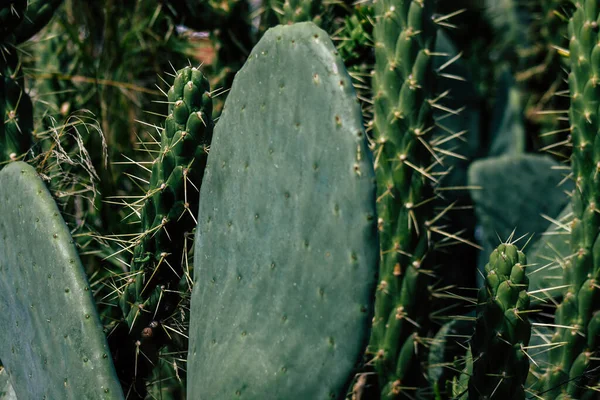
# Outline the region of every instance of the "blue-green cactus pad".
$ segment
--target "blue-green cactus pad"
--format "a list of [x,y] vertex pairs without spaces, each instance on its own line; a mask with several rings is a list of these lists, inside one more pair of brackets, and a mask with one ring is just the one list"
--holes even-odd
[[18,399],[122,399],[123,396],[89,286],[70,233],[52,197],[34,168],[23,162],[14,162],[5,167],[0,173],[0,278],[0,358],[8,373]]
[[341,398],[365,347],[368,336],[379,255],[376,222],[374,171],[362,124],[361,111],[349,77],[327,34],[310,22],[273,28],[266,33],[236,77],[215,132],[200,197],[199,220],[196,239],[188,366],[188,399],[320,399]]

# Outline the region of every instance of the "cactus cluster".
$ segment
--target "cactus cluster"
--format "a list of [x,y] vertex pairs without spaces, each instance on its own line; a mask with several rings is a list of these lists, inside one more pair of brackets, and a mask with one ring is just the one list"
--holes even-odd
[[[100,2],[82,4],[69,0],[51,27],[40,33],[62,1],[4,1],[0,10],[0,398],[181,399],[518,399],[593,399],[600,393],[599,172],[600,4],[594,0],[520,0],[438,2],[434,0],[298,1],[163,0],[157,4]],[[149,88],[148,70],[102,76],[116,66],[130,67],[120,49],[134,38],[141,61],[150,42],[169,47],[185,41],[201,65],[175,68],[156,90]],[[92,104],[107,131],[110,161],[134,135],[142,152],[124,152],[126,180],[108,170],[96,172],[108,146],[96,146],[89,134],[77,135],[72,108]],[[142,97],[163,94],[140,131],[122,122],[139,119],[125,114],[112,124],[106,96],[112,90],[142,105]],[[120,19],[109,18],[113,11],[135,14],[140,22],[131,35],[115,41],[122,29]],[[99,23],[78,33],[71,27],[84,13],[99,14]],[[81,188],[95,197],[85,204],[75,198]],[[55,115],[70,116],[62,127],[52,123]],[[62,191],[62,182],[80,182]],[[155,65],[169,64],[166,56]]]

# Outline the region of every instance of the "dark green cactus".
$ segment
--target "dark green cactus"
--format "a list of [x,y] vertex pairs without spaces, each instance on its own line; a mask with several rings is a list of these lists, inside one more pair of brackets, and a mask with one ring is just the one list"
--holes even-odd
[[19,399],[118,399],[123,398],[107,344],[82,265],[70,234],[53,199],[33,167],[20,161],[10,164],[0,172],[0,256],[0,331],[0,358],[9,372],[11,382]]
[[598,358],[593,356],[600,348],[597,338],[600,334],[600,325],[596,322],[600,313],[600,290],[597,282],[600,277],[600,215],[597,208],[600,203],[600,177],[599,170],[600,160],[599,109],[598,102],[599,90],[598,78],[600,70],[600,28],[600,5],[596,0],[576,1],[576,9],[569,24],[571,70],[569,80],[571,103],[569,114],[573,146],[571,160],[575,186],[572,202],[574,218],[570,225],[572,256],[565,262],[563,283],[569,286],[563,290],[563,302],[557,307],[555,315],[556,331],[551,342],[557,346],[549,354],[549,365],[539,384],[539,391],[547,398],[580,398],[593,395],[593,389],[585,388],[598,384],[598,374],[587,373],[599,366]]
[[187,66],[177,72],[173,85],[167,93],[169,106],[165,127],[162,131],[160,152],[153,164],[149,190],[142,203],[141,214],[142,233],[134,242],[134,254],[126,286],[120,298],[120,305],[127,324],[130,343],[139,343],[139,350],[145,354],[147,359],[138,359],[140,372],[150,367],[149,363],[156,359],[158,350],[168,342],[176,342],[180,350],[186,350],[185,333],[169,332],[167,320],[179,307],[188,290],[189,272],[186,268],[187,237],[196,227],[196,214],[199,202],[199,190],[204,172],[213,129],[212,116],[212,101],[208,82],[199,69]]
[[53,16],[56,10],[61,4],[63,0],[30,0],[28,3],[26,12],[23,20],[16,28],[14,32],[14,37],[15,43],[22,43],[29,39],[42,29],[50,20]]
[[28,4],[28,0],[5,1],[0,4],[0,43],[4,41],[8,36],[12,34],[15,28],[23,21]]
[[378,262],[374,174],[359,107],[350,79],[327,34],[311,22],[271,28],[263,37],[236,78],[216,130],[203,185],[194,253],[194,275],[188,360],[188,398],[305,399],[343,398],[353,370],[360,359],[367,341]]
[[0,50],[0,111],[2,111],[0,126],[0,169],[4,163],[23,158],[30,149],[33,143],[33,106],[29,96],[24,89],[24,81],[21,66],[16,53],[16,49],[11,49],[10,52]]
[[419,333],[426,332],[427,314],[423,309],[427,305],[427,282],[433,259],[430,253],[430,236],[427,221],[435,216],[432,203],[434,196],[432,184],[437,180],[429,172],[435,161],[432,148],[429,143],[433,126],[432,104],[435,98],[433,86],[436,78],[432,67],[436,31],[433,20],[433,1],[381,1],[376,4],[374,33],[376,62],[373,80],[374,121],[373,125],[375,168],[378,185],[378,212],[382,259],[375,305],[375,314],[369,350],[380,379],[382,398],[396,398],[403,395],[404,388],[416,386],[421,373],[417,356]]
[[527,317],[530,300],[527,292],[529,283],[526,273],[527,261],[525,256],[514,244],[506,243],[499,246],[492,252],[485,268],[485,284],[479,291],[475,332],[471,341],[471,350],[473,357],[473,369],[469,384],[469,399],[509,398],[517,400],[526,398],[524,385],[529,369],[529,360],[525,349],[528,345],[531,334],[531,326]]

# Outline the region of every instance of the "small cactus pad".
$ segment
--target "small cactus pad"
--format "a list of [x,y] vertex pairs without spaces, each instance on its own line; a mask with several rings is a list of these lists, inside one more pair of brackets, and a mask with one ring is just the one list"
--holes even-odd
[[0,358],[9,374],[18,399],[122,399],[123,395],[112,364],[112,360],[86,277],[68,229],[55,202],[34,169],[23,161],[8,164],[0,173],[0,287]]
[[349,77],[327,34],[311,22],[271,28],[254,49],[245,65],[236,77],[215,131],[201,192],[195,252],[188,369],[188,399],[341,399],[367,342],[379,255],[376,222],[374,171],[363,128],[360,108]]

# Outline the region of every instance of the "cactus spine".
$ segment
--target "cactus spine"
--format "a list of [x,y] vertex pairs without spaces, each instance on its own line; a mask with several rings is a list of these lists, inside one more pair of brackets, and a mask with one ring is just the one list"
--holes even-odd
[[528,279],[525,273],[526,256],[512,244],[502,244],[493,251],[485,268],[486,277],[485,284],[479,291],[477,321],[474,335],[471,341],[471,350],[473,357],[472,375],[469,382],[469,399],[498,397],[496,398],[525,399],[524,383],[529,370],[529,360],[524,348],[528,346],[531,333],[531,326],[525,313],[529,306]]
[[597,358],[593,356],[600,348],[598,341],[600,333],[600,316],[598,280],[600,276],[600,189],[600,141],[599,128],[600,64],[600,4],[594,0],[576,1],[576,8],[569,25],[571,71],[569,75],[571,102],[569,113],[573,145],[571,161],[573,174],[576,186],[572,196],[574,218],[571,224],[571,247],[573,256],[564,263],[564,283],[568,285],[563,294],[563,302],[556,308],[555,319],[557,327],[551,343],[557,346],[550,351],[550,364],[539,382],[539,390],[546,399],[586,398],[595,394],[594,390],[585,388],[597,384],[597,374],[586,373],[599,365]]
[[427,221],[433,217],[432,200],[434,196],[432,185],[436,179],[429,173],[433,162],[432,149],[428,143],[433,126],[432,112],[434,72],[432,66],[433,51],[436,31],[433,20],[433,2],[428,0],[409,1],[378,1],[375,6],[376,22],[374,29],[376,63],[373,78],[375,165],[378,187],[378,210],[381,250],[380,281],[377,289],[372,334],[368,352],[373,355],[375,367],[378,373],[383,398],[397,398],[404,395],[405,388],[416,385],[421,370],[416,357],[416,349],[427,322],[422,307],[426,306],[427,272],[432,262]]

